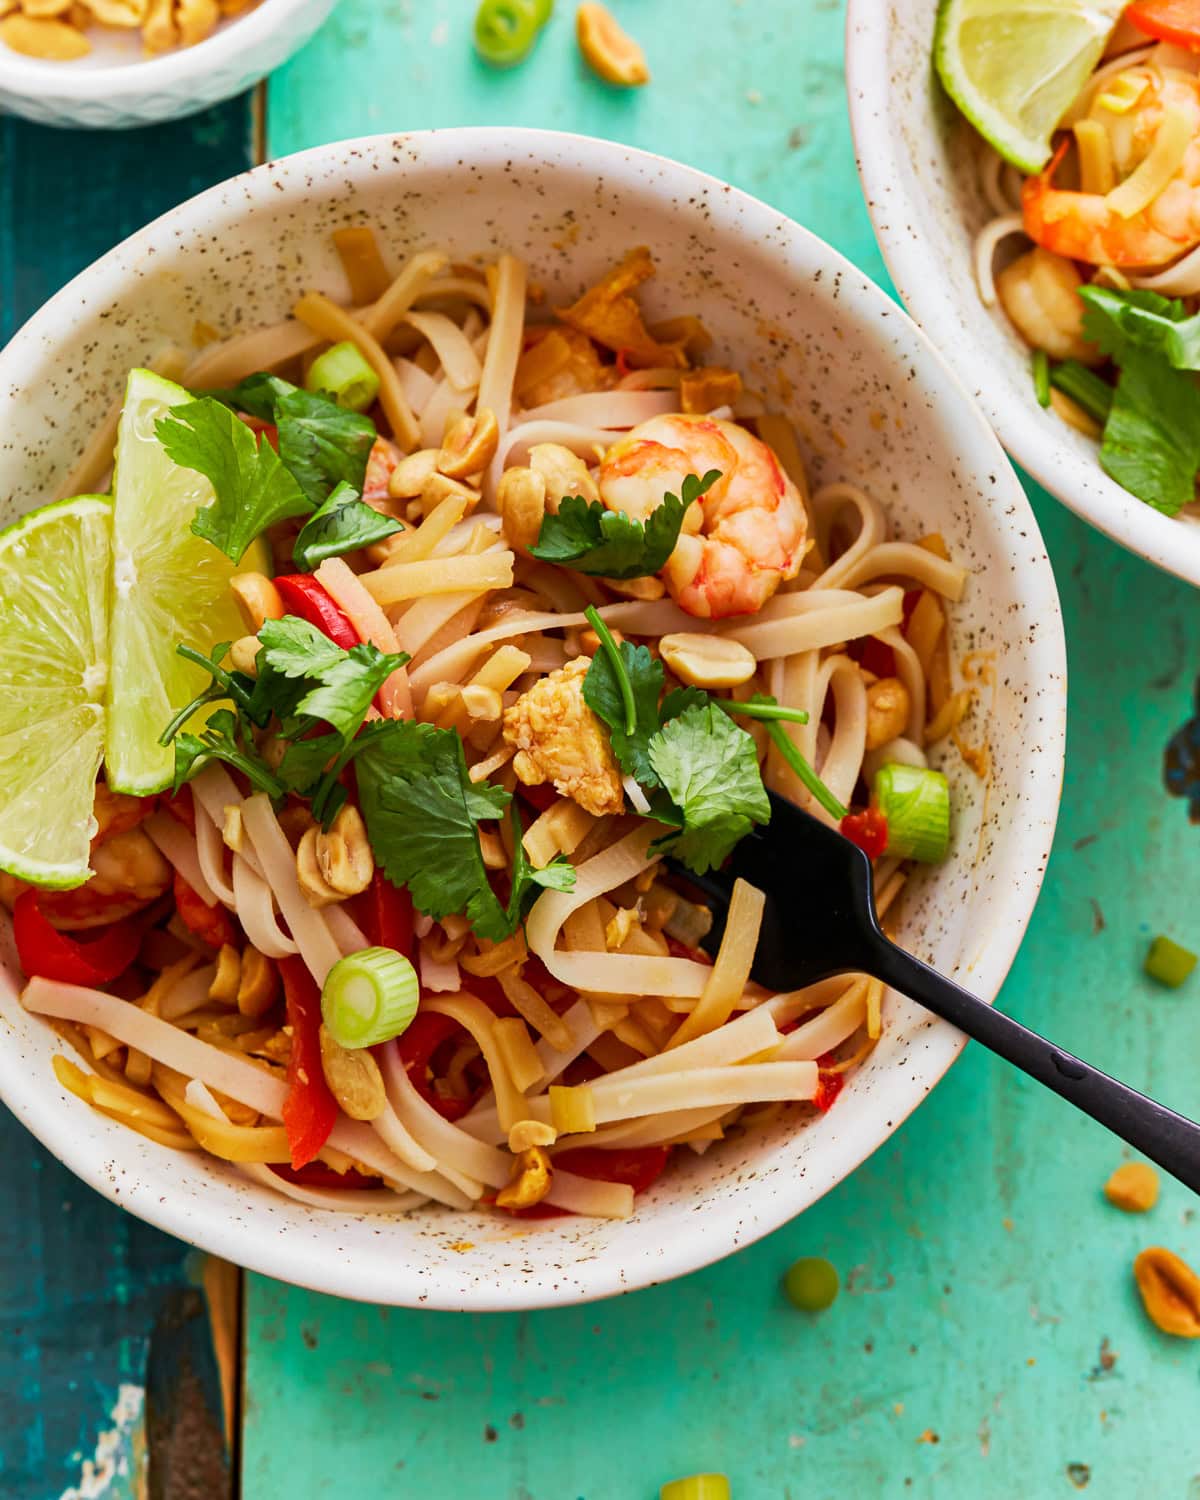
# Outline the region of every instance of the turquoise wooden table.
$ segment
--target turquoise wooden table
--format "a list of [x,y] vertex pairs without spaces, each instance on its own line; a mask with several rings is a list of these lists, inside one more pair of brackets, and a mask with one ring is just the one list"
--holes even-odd
[[[1122,1152],[1105,1133],[971,1047],[926,1104],[876,1157],[801,1219],[723,1265],[617,1302],[539,1314],[475,1317],[389,1311],[312,1296],[256,1276],[246,1278],[240,1476],[245,1499],[652,1500],[664,1479],[709,1468],[729,1473],[737,1500],[934,1497],[961,1500],[1088,1494],[1090,1500],[1200,1500],[1200,1359],[1195,1345],[1162,1336],[1144,1320],[1129,1275],[1133,1254],[1156,1242],[1200,1262],[1194,1199],[1170,1183],[1150,1217],[1122,1217],[1099,1192]],[[487,73],[469,51],[469,0],[344,0],[332,23],[266,90],[266,145],[274,155],[354,133],[456,124],[533,124],[605,135],[687,160],[771,201],[884,279],[854,172],[841,83],[842,5],[832,0],[620,0],[612,7],[646,45],[655,79],[641,94],[618,95],[586,76],[575,55],[569,5],[554,18],[530,63],[509,75]],[[1142,978],[1140,957],[1156,931],[1199,945],[1200,833],[1161,786],[1166,739],[1188,717],[1200,658],[1200,612],[1190,591],[1119,551],[1034,490],[1033,498],[1062,590],[1070,653],[1069,761],[1060,827],[1041,902],[1000,1002],[1013,1013],[1184,1111],[1200,1112],[1200,978],[1173,993]],[[2,1210],[5,1364],[0,1367],[0,1493],[18,1500],[81,1494],[77,1453],[91,1454],[121,1380],[141,1386],[148,1324],[188,1280],[189,1266],[169,1240],[122,1220],[6,1126]],[[239,163],[252,138],[246,101],[169,132],[87,140],[0,126],[0,312],[9,328],[69,272],[152,212]],[[778,1292],[779,1275],[798,1254],[828,1255],[844,1276],[840,1300],[816,1320],[791,1311]],[[49,255],[39,215],[48,197],[64,206],[64,231]],[[57,1214],[65,1193],[94,1248],[89,1261]],[[99,199],[86,180],[93,169],[140,186]]]

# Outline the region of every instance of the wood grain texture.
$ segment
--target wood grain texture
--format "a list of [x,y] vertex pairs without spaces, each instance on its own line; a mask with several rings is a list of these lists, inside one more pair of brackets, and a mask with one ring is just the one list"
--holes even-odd
[[[133,1500],[148,1476],[143,1428],[147,1355],[153,1331],[174,1299],[201,1295],[188,1289],[205,1271],[187,1247],[121,1212],[77,1181],[0,1108],[0,1494],[7,1500],[53,1500],[57,1496]],[[131,132],[59,132],[0,117],[0,339],[5,339],[62,284],[119,240],[183,198],[249,165],[250,113],[246,98],[178,124]],[[216,1366],[201,1371],[216,1391],[215,1411],[222,1410]],[[225,1491],[210,1488],[204,1500],[219,1500]]]
[[[1122,1154],[1105,1132],[971,1048],[930,1100],[874,1159],[810,1212],[757,1247],[680,1283],[593,1307],[506,1318],[394,1312],[335,1302],[251,1277],[243,1481],[246,1500],[479,1495],[496,1500],[650,1500],[667,1477],[712,1468],[730,1473],[736,1500],[1050,1496],[1086,1491],[1090,1500],[1200,1497],[1195,1347],[1160,1335],[1141,1317],[1129,1269],[1134,1252],[1156,1240],[1200,1260],[1192,1199],[1169,1184],[1150,1219],[1125,1218],[1103,1202],[1100,1186]],[[775,203],[881,277],[883,272],[855,179],[841,80],[842,5],[827,0],[614,1],[613,9],[646,46],[655,81],[641,94],[619,95],[585,75],[574,54],[571,6],[562,5],[527,65],[502,76],[481,68],[469,49],[472,0],[345,0],[329,28],[271,84],[267,130],[273,154],[360,132],[463,123],[532,124],[597,133],[680,157]],[[1063,593],[1070,647],[1070,757],[1062,819],[1044,896],[1001,1001],[1014,1013],[1183,1110],[1200,1111],[1200,991],[1162,992],[1139,975],[1145,944],[1160,929],[1196,947],[1200,834],[1160,786],[1161,747],[1190,711],[1191,678],[1200,660],[1200,617],[1192,593],[1107,544],[1042,494],[1033,495]],[[827,1254],[843,1272],[844,1294],[815,1321],[784,1304],[777,1279],[798,1254]]]

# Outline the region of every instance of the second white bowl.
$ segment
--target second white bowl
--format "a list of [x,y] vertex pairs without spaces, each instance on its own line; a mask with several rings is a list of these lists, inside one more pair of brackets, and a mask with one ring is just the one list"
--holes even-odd
[[1000,309],[984,307],[974,280],[972,246],[976,234],[993,214],[979,186],[977,137],[940,87],[931,59],[938,0],[849,0],[846,39],[846,76],[856,154],[867,205],[888,269],[905,304],[982,407],[1010,455],[1064,505],[1130,551],[1194,584],[1200,584],[1200,521],[1188,515],[1170,519],[1128,493],[1100,469],[1097,445],[1035,402],[1029,350]]

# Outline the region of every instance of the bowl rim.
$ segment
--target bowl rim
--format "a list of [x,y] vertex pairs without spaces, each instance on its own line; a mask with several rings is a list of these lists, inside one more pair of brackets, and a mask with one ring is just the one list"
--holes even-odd
[[[915,231],[920,220],[915,196],[906,190],[912,167],[904,136],[877,101],[895,99],[888,58],[895,25],[880,15],[880,0],[848,0],[845,28],[845,71],[847,99],[857,167],[869,216],[885,262],[906,309],[935,344],[960,381],[983,410],[1008,454],[1059,502],[1115,542],[1163,570],[1200,586],[1200,529],[1166,516],[1128,493],[1105,473],[1094,456],[1078,453],[1034,404],[1031,379],[1029,399],[1013,399],[1004,382],[979,382],[979,352],[965,337],[949,279],[928,275],[935,257],[928,242]],[[939,88],[933,66],[931,33],[928,78],[932,89]],[[929,0],[931,19],[937,6]]]
[[[1028,874],[994,894],[987,943],[971,969],[972,988],[992,1002],[1012,964],[1038,897],[1057,818],[1065,765],[1066,647],[1057,588],[1032,510],[988,423],[932,342],[871,279],[826,242],[769,205],[691,166],[611,141],[553,130],[463,127],[351,138],[265,163],[202,191],[133,234],[72,279],[24,324],[0,353],[0,390],[21,388],[21,365],[58,341],[70,311],[119,294],[126,282],[129,253],[168,233],[176,243],[201,229],[212,232],[218,197],[237,187],[237,207],[222,206],[221,215],[245,216],[263,191],[312,186],[313,170],[337,161],[343,183],[393,160],[399,146],[419,147],[429,164],[502,165],[522,151],[551,164],[565,159],[575,169],[616,175],[624,161],[655,169],[652,191],[670,198],[702,191],[718,223],[736,206],[747,237],[761,230],[819,255],[850,306],[866,304],[890,332],[900,326],[962,406],[956,430],[971,467],[994,473],[1007,503],[993,489],[988,508],[1021,551],[1026,596],[1042,626],[1023,646],[1032,679],[1063,688],[1046,696],[1038,731],[1039,751],[1022,786],[1025,806],[1012,861]],[[775,1191],[750,1212],[732,1213],[668,1244],[656,1243],[635,1258],[595,1257],[574,1267],[575,1278],[549,1293],[530,1282],[458,1285],[413,1278],[406,1288],[403,1265],[390,1267],[388,1281],[368,1277],[301,1236],[270,1235],[238,1218],[224,1223],[197,1211],[195,1192],[134,1192],[112,1172],[112,1150],[73,1133],[70,1113],[32,1070],[5,1067],[0,1037],[0,1098],[61,1163],[110,1200],[165,1231],[247,1268],[312,1290],[374,1303],[470,1311],[511,1311],[579,1303],[649,1287],[715,1263],[787,1223],[833,1188],[883,1145],[947,1071],[967,1041],[954,1027],[932,1018],[922,1030],[920,1056],[909,1056],[874,1120],[828,1144],[817,1167],[796,1175],[792,1192]]]
[[314,0],[259,0],[259,4],[246,14],[228,17],[228,23],[191,47],[179,47],[160,55],[76,70],[60,61],[27,57],[0,45],[0,89],[40,100],[51,94],[55,99],[79,103],[115,103],[117,95],[147,89],[167,89],[186,84],[249,51],[312,4]]

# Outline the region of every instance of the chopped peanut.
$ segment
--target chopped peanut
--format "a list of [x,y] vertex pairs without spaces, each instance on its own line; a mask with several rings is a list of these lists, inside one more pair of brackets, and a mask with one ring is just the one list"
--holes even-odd
[[436,463],[437,470],[447,478],[463,480],[484,470],[495,456],[499,439],[499,431],[496,416],[490,409],[484,408],[472,416],[462,416],[448,426]]
[[417,451],[400,460],[389,477],[388,489],[390,497],[407,499],[421,495],[424,484],[438,471],[439,450],[430,448]]
[[69,61],[88,55],[91,49],[90,44],[85,36],[71,25],[54,18],[15,14],[0,20],[0,41],[16,52],[29,57],[50,61]]
[[866,737],[866,748],[870,750],[878,748],[903,734],[907,725],[910,707],[909,694],[902,681],[894,676],[871,683],[867,690],[868,714]]
[[383,1113],[387,1105],[387,1096],[380,1069],[368,1048],[347,1049],[342,1047],[322,1023],[319,1033],[322,1067],[327,1082],[339,1105],[351,1119],[366,1121],[373,1120]]
[[256,572],[246,572],[234,576],[230,582],[230,587],[239,610],[249,631],[256,634],[267,619],[281,619],[285,613],[283,602],[273,582],[264,575]]
[[241,977],[241,957],[237,949],[225,943],[218,953],[216,972],[209,988],[208,994],[210,999],[232,1004],[236,1001]]
[[599,494],[595,481],[583,459],[562,444],[544,443],[531,446],[529,457],[530,468],[545,481],[546,508],[556,514],[562,499],[568,496],[581,496],[589,502],[599,501]]
[[555,1143],[557,1136],[553,1126],[539,1121],[526,1119],[516,1122],[509,1131],[508,1140],[509,1149],[514,1155],[518,1155],[532,1147],[548,1147]]
[[278,974],[274,964],[264,955],[252,946],[247,946],[241,956],[241,972],[236,998],[239,1013],[254,1018],[261,1016],[269,1010],[276,1000],[279,989]]
[[676,677],[685,684],[707,689],[729,688],[745,683],[755,672],[757,665],[756,658],[746,647],[731,639],[701,633],[679,632],[663,636],[659,644],[662,657]]
[[248,676],[257,676],[257,657],[261,644],[255,635],[246,635],[232,643],[229,654],[233,665],[236,670]]
[[343,894],[326,881],[321,871],[317,853],[318,828],[314,826],[307,829],[301,838],[296,853],[298,886],[309,905],[316,909],[344,900]]
[[1151,1247],[1141,1252],[1134,1261],[1134,1276],[1147,1314],[1162,1331],[1178,1337],[1200,1338],[1200,1278],[1182,1259],[1163,1247]]
[[543,1147],[532,1145],[518,1155],[515,1162],[513,1175],[508,1185],[498,1192],[495,1200],[498,1208],[519,1209],[531,1207],[545,1198],[552,1186],[552,1169],[548,1154]]
[[359,894],[369,886],[374,872],[374,860],[363,820],[356,807],[348,803],[339,810],[328,831],[316,831],[315,850],[318,869],[322,879],[339,897]]
[[1154,1207],[1159,1195],[1159,1181],[1157,1173],[1145,1162],[1126,1162],[1117,1167],[1106,1182],[1104,1190],[1106,1198],[1116,1207],[1126,1212],[1135,1213],[1145,1212]]
[[511,547],[524,554],[537,542],[546,510],[546,483],[544,477],[527,467],[512,467],[503,472],[497,490],[497,501],[503,524],[504,534]]
[[579,6],[577,13],[577,39],[582,56],[595,73],[605,81],[618,86],[631,87],[646,84],[650,76],[642,48],[620,28],[611,13],[599,3],[584,3]]

